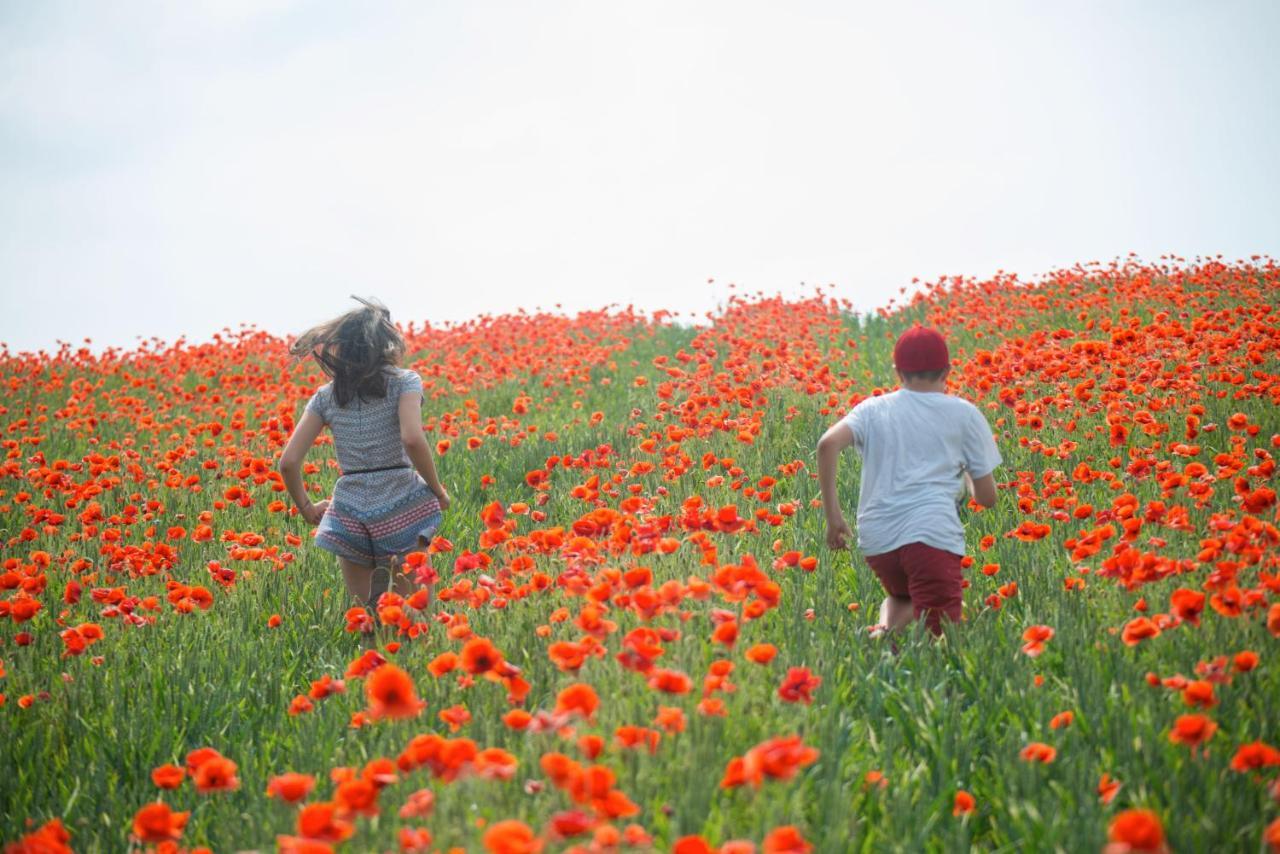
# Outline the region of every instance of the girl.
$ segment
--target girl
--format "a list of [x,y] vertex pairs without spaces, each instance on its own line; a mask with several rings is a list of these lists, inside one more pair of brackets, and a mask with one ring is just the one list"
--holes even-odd
[[[355,297],[364,306],[304,332],[289,349],[294,357],[312,356],[332,381],[320,387],[310,399],[279,460],[279,471],[303,519],[318,527],[315,543],[338,557],[348,592],[372,609],[388,587],[403,596],[413,593],[413,580],[397,570],[404,555],[426,545],[437,529],[451,499],[439,481],[421,423],[422,381],[416,372],[398,367],[406,349],[402,335],[392,323],[386,307]],[[341,472],[331,499],[311,504],[301,477],[304,457],[325,425],[331,432]],[[387,583],[375,584],[374,576],[380,565],[387,567]]]

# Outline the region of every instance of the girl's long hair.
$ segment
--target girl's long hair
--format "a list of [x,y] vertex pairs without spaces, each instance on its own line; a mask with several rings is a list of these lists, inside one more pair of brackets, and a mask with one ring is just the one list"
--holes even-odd
[[386,397],[387,390],[387,368],[399,365],[404,356],[405,344],[403,337],[391,320],[389,310],[379,302],[352,296],[363,306],[308,330],[298,337],[290,347],[291,355],[301,358],[311,355],[332,380],[334,401],[341,408],[357,397],[362,401]]

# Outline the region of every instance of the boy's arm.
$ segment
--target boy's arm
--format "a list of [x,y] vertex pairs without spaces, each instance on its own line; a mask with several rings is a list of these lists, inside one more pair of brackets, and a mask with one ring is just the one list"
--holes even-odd
[[971,478],[966,471],[965,477],[968,482],[970,494],[977,503],[985,508],[993,508],[996,502],[996,489],[993,475],[989,474],[978,478]]
[[827,545],[834,549],[845,549],[852,539],[852,532],[840,509],[837,491],[837,473],[839,454],[854,443],[853,431],[844,421],[831,426],[820,439],[818,445],[818,473],[827,530]]
[[310,524],[317,524],[328,505],[328,500],[313,505],[306,493],[301,471],[303,460],[324,426],[323,420],[315,412],[308,410],[303,415],[295,427],[279,460],[278,467],[288,491],[303,518]]
[[[965,445],[966,477],[969,481],[970,493],[978,504],[986,508],[994,507],[997,499],[993,472],[1003,461],[989,426],[981,412],[972,406],[966,432]],[[971,476],[976,472],[982,472],[982,476],[976,477]]]

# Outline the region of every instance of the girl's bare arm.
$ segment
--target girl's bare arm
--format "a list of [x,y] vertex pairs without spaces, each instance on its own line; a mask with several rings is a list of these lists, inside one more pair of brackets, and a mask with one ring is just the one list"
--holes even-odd
[[401,395],[398,402],[398,411],[401,439],[407,454],[418,472],[438,499],[442,510],[447,510],[451,500],[439,479],[435,468],[431,450],[422,428],[421,417],[421,396],[413,391]]
[[313,412],[305,412],[295,427],[279,460],[278,467],[289,493],[302,516],[310,524],[317,524],[328,505],[327,500],[314,505],[307,496],[302,477],[302,465],[306,455],[323,428],[325,422]]

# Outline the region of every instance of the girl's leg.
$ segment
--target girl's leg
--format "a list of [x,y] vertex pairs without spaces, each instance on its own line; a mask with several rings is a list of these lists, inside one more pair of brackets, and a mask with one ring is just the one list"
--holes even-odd
[[371,586],[374,567],[346,558],[339,557],[339,561],[346,587],[350,595],[366,606],[370,604]]
[[390,589],[392,571],[384,559],[375,564],[371,574],[370,591],[370,608],[375,611],[382,596]]
[[403,566],[403,559],[398,557],[392,559],[389,568],[391,575],[391,590],[403,597],[409,597],[418,589],[418,585],[408,573],[402,572]]
[[379,558],[376,564],[370,571],[369,611],[376,627],[366,638],[367,645],[374,647],[395,640],[400,630],[394,625],[384,625],[377,612],[378,601],[385,592],[393,592],[407,599],[417,588],[411,577],[401,572],[402,559],[393,556],[389,558]]
[[399,571],[399,566],[397,566],[392,573],[392,590],[406,598],[410,597],[417,592],[417,583],[405,572]]
[[[390,558],[391,578],[391,589],[398,594],[406,598],[414,594],[421,586],[408,572],[402,572],[406,555],[398,555]],[[420,535],[417,544],[417,551],[425,550],[429,544],[428,539]]]
[[404,560],[398,556],[378,557],[369,574],[369,581],[366,588],[365,598],[371,610],[376,609],[381,596],[387,592],[393,592],[404,597],[411,595],[416,589],[413,579],[400,571]]
[[350,596],[367,609],[373,622],[362,633],[363,646],[370,649],[377,648],[377,637],[375,630],[377,619],[374,606],[369,603],[374,572],[374,567],[345,558],[338,558],[347,590]]

